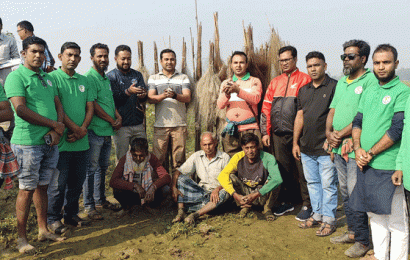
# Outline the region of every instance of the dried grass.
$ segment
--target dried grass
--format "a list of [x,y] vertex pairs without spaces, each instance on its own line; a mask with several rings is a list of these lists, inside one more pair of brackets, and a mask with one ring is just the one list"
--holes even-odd
[[143,43],[142,41],[138,41],[137,43],[138,47],[138,65],[137,69],[142,75],[144,79],[145,83],[147,83],[149,78],[150,74],[146,67],[144,65],[143,48]]

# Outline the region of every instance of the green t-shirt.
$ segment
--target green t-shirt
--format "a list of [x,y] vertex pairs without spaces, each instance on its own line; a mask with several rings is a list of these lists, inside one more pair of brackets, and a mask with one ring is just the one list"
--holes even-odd
[[[9,74],[5,83],[5,90],[7,98],[16,97],[25,97],[27,108],[51,120],[57,120],[57,111],[56,111],[54,99],[57,94],[56,85],[53,78],[46,73],[40,70],[39,74],[27,68],[22,65],[20,65],[18,69]],[[40,145],[45,144],[44,137],[51,129],[51,128],[43,126],[32,124],[17,116],[13,106],[15,121],[15,126],[11,140],[11,143],[21,145]],[[39,79],[38,74],[43,78],[43,80]]]
[[405,189],[410,190],[410,123],[410,97],[407,101],[404,117],[404,128],[403,130],[401,143],[399,152],[398,153],[396,161],[396,170],[402,170],[403,172],[403,184],[405,188]]
[[[367,151],[377,143],[391,126],[391,121],[395,112],[401,112],[405,110],[405,106],[410,94],[410,88],[399,80],[398,76],[383,86],[378,85],[365,92],[359,104],[358,111],[359,112],[363,113],[362,130],[360,139],[362,148]],[[383,170],[396,170],[396,161],[401,142],[397,141],[389,148],[374,157],[369,164],[372,168]]]
[[6,96],[2,85],[0,83],[0,102],[7,101],[8,101],[7,97]]
[[[54,79],[57,84],[57,92],[63,107],[65,113],[76,125],[81,126],[84,121],[86,113],[86,103],[94,101],[94,92],[90,90],[90,85],[86,77],[76,73],[71,77],[60,69],[59,69],[49,73]],[[72,143],[67,142],[67,133],[69,129],[67,127],[58,146],[60,151],[83,151],[89,149],[88,134],[83,138]]]
[[[111,89],[110,81],[106,75],[103,77],[93,68],[89,68],[91,69],[84,74],[88,78],[95,92],[96,101],[106,113],[115,119],[115,106],[113,96]],[[95,115],[94,115],[89,127],[89,129],[93,130],[97,136],[110,136],[114,135],[114,131],[110,123],[106,121]]]
[[[343,129],[351,123],[356,115],[359,102],[363,92],[367,89],[373,84],[378,84],[377,80],[373,73],[368,69],[366,69],[366,72],[360,77],[354,80],[350,83],[347,82],[348,75],[339,80],[337,84],[334,96],[329,108],[334,108],[335,110],[333,121],[333,127],[337,132]],[[333,152],[341,155],[341,150],[342,144],[337,149],[333,149]],[[354,151],[349,154],[349,158],[355,158]]]

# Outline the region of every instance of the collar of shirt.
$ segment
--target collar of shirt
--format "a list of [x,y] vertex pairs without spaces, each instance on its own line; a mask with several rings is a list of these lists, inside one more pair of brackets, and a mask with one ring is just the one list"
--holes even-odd
[[[222,160],[222,152],[219,150],[217,150],[215,157],[210,160],[210,162],[211,162],[217,159],[217,158],[221,158]],[[202,157],[206,157],[207,159],[205,152],[202,150],[200,150],[200,156]]]
[[[243,81],[247,81],[250,77],[250,73],[248,72],[240,79]],[[232,77],[233,82],[236,82],[239,78],[235,75]]]
[[104,72],[104,76],[102,76],[92,67],[91,66],[91,70],[90,70],[93,75],[97,77],[100,81],[109,80],[107,77],[105,73]]
[[76,79],[78,78],[78,74],[76,72],[72,75],[74,76],[70,76],[61,69],[61,67],[59,67],[57,71],[57,73],[58,73],[63,77],[67,79]]
[[2,33],[0,33],[0,40],[3,41],[4,41],[6,36]]
[[[174,77],[174,76],[179,74],[180,73],[176,70],[175,69],[174,73],[170,78]],[[164,75],[162,76],[168,77],[163,73],[162,69],[159,73],[159,75]]]
[[46,75],[46,74],[43,70],[39,69],[39,73],[36,72],[29,69],[24,66],[25,65],[20,64],[19,67],[19,69],[22,69],[23,74],[27,75],[25,76],[30,76],[30,77],[39,75],[43,77],[47,76]]
[[358,78],[357,78],[351,82],[349,83],[348,84],[347,80],[349,76],[350,75],[345,76],[344,79],[345,83],[349,85],[360,80],[366,76],[367,76],[368,73],[371,73],[371,71],[368,67],[365,72]]
[[399,82],[400,84],[400,80],[398,76],[396,76],[396,77],[387,83],[383,85],[381,85],[379,84],[380,87],[384,89],[388,89],[393,87],[397,85]]
[[313,84],[313,80],[310,82],[308,86],[311,88],[319,89],[319,88],[327,86],[330,80],[330,77],[326,74],[325,73],[325,77],[322,83],[316,88],[315,88]]

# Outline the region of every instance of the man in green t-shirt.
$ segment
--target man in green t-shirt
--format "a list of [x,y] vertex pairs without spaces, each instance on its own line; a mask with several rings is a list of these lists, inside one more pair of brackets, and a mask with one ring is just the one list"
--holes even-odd
[[79,74],[75,71],[81,59],[81,51],[80,46],[73,42],[67,42],[62,45],[60,54],[57,56],[62,63],[60,68],[50,73],[57,85],[57,92],[63,106],[65,112],[64,123],[67,128],[63,135],[59,144],[59,150],[60,154],[57,166],[59,173],[51,182],[48,192],[48,205],[47,220],[50,230],[57,234],[63,233],[67,228],[60,221],[64,216],[64,223],[75,226],[81,226],[88,223],[78,216],[79,210],[79,198],[81,194],[86,172],[87,156],[89,147],[87,129],[91,121],[93,114],[93,108],[94,94],[86,77]]
[[108,56],[109,52],[108,46],[104,44],[98,43],[92,46],[90,50],[93,66],[85,74],[94,89],[96,99],[94,102],[94,115],[90,124],[88,132],[89,144],[90,146],[86,177],[83,188],[84,203],[85,211],[91,219],[101,219],[101,215],[94,214],[97,206],[114,210],[119,210],[118,206],[110,203],[106,200],[105,191],[105,176],[108,168],[111,149],[111,138],[114,134],[114,130],[118,130],[122,125],[122,119],[115,107],[110,81],[105,72],[107,69],[109,62]]
[[349,197],[356,183],[356,171],[357,166],[354,157],[351,138],[352,122],[357,112],[357,108],[360,100],[364,92],[376,81],[374,76],[369,69],[365,68],[370,52],[370,47],[366,42],[359,40],[351,40],[343,44],[344,54],[340,55],[343,61],[343,71],[346,76],[338,81],[335,92],[328,115],[326,125],[326,135],[327,139],[325,145],[333,149],[334,161],[338,176],[340,192],[343,200],[348,229],[347,233],[331,238],[330,241],[335,244],[346,243],[355,243],[344,253],[350,257],[362,257],[369,249],[369,239],[368,218],[366,213],[354,212],[349,206]]
[[49,239],[56,241],[61,241],[65,239],[48,231],[47,226],[47,189],[57,165],[59,154],[57,145],[65,129],[63,122],[64,112],[60,101],[57,95],[56,86],[53,78],[40,69],[45,59],[45,42],[37,37],[29,37],[23,41],[23,48],[22,55],[25,60],[24,66],[20,65],[16,71],[10,73],[5,83],[5,90],[13,108],[15,119],[15,127],[11,142],[11,147],[18,160],[21,170],[19,177],[19,191],[16,202],[17,228],[18,235],[17,244],[17,249],[22,253],[33,251],[34,247],[28,243],[26,228],[30,205],[32,199],[36,208],[39,231],[38,240],[43,241]]
[[367,90],[360,101],[357,114],[352,124],[352,135],[357,167],[357,182],[350,198],[350,206],[356,211],[368,213],[372,234],[372,240],[376,259],[408,259],[408,219],[403,186],[395,186],[392,181],[392,176],[396,168],[396,161],[400,146],[404,121],[404,114],[405,106],[410,94],[410,88],[399,80],[399,76],[394,75],[399,63],[396,49],[387,43],[377,46],[373,54],[373,71],[379,82],[376,86]]

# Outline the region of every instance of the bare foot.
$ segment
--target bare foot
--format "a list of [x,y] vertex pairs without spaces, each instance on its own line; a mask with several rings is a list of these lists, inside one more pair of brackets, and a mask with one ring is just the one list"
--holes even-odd
[[48,232],[44,232],[46,233],[39,233],[38,238],[39,241],[52,240],[50,241],[60,242],[65,240],[67,238]]
[[16,247],[19,251],[21,253],[29,253],[34,251],[36,249],[33,246],[28,243],[27,239],[23,238],[18,238],[17,241],[17,247]]

